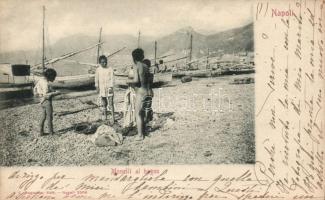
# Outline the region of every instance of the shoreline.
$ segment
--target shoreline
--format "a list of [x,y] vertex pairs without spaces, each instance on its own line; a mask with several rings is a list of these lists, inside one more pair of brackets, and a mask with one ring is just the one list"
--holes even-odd
[[[0,165],[5,166],[65,166],[104,165],[155,164],[220,164],[235,163],[242,164],[255,162],[254,105],[254,84],[233,85],[229,83],[235,78],[248,76],[249,75],[218,78],[195,79],[191,82],[183,84],[178,80],[165,87],[154,89],[155,96],[153,101],[154,119],[152,123],[155,128],[143,141],[137,142],[133,136],[127,136],[122,145],[110,147],[97,147],[90,140],[91,135],[77,134],[72,128],[74,124],[85,122],[90,123],[98,123],[100,110],[92,107],[86,103],[92,102],[96,104],[97,95],[93,95],[69,99],[53,101],[54,113],[54,127],[56,134],[52,136],[37,137],[38,121],[40,109],[37,104],[32,104],[0,110],[0,117],[4,124],[1,128],[1,145],[5,147],[1,150]],[[203,98],[198,98],[194,95],[193,105],[200,105],[203,99],[207,102],[212,101],[208,92],[222,88],[223,94],[227,94],[228,98],[220,98],[224,100],[231,99],[232,110],[223,109],[216,112],[207,112],[207,110],[191,110],[191,106],[184,110],[184,102],[188,101],[188,97],[193,97],[193,93],[197,92]],[[120,89],[116,93],[114,101],[116,109],[116,114],[120,116],[123,106],[124,90]],[[82,111],[60,116],[62,112],[76,111],[77,109]],[[123,119],[119,116],[116,127],[123,125]]]

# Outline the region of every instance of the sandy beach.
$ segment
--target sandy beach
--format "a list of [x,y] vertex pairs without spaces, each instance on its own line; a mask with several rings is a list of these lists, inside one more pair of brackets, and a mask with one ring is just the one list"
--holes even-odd
[[[75,124],[85,122],[100,124],[100,112],[92,103],[97,104],[97,95],[54,101],[54,126],[56,134],[38,137],[38,126],[41,109],[38,104],[32,104],[0,110],[0,125],[1,142],[0,165],[5,166],[74,166],[95,165],[162,164],[226,164],[230,163],[245,164],[255,162],[254,112],[255,100],[254,83],[246,84],[229,84],[237,77],[254,77],[254,73],[250,75],[230,76],[213,78],[195,79],[191,82],[183,83],[178,79],[163,87],[154,90],[155,95],[153,105],[154,112],[153,129],[143,141],[136,141],[134,136],[126,136],[121,146],[97,147],[90,141],[91,135],[80,134],[74,131]],[[121,89],[115,89],[115,102],[117,122],[115,127],[118,131],[123,123],[122,113],[124,106],[123,101],[125,90]],[[67,114],[66,111],[72,111],[72,114]],[[76,112],[81,109],[85,111]]]

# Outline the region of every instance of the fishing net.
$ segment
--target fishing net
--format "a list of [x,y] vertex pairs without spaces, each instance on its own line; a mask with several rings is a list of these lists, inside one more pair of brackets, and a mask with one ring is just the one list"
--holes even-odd
[[92,136],[91,141],[97,146],[110,146],[121,145],[123,142],[123,136],[115,131],[114,128],[106,125],[102,125],[98,127],[94,135]]

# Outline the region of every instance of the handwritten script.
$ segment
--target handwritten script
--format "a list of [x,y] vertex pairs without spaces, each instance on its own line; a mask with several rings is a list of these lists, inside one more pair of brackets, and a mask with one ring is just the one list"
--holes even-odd
[[[258,69],[256,90],[259,94],[256,98],[256,107],[259,112],[256,118],[257,144],[257,158],[263,163],[260,168],[277,189],[293,198],[292,194],[301,194],[303,198],[324,198],[324,88],[324,51],[322,45],[317,44],[324,44],[324,29],[323,25],[325,1],[285,1],[287,2],[259,3],[259,8],[261,12],[256,15],[255,27],[256,47],[256,64]],[[279,10],[291,10],[292,16],[284,16],[271,18],[266,13],[275,8]],[[256,166],[261,165],[256,162]]]

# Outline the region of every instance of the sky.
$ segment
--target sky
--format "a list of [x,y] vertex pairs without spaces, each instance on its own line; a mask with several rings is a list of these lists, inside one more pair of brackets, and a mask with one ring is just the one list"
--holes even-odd
[[252,12],[252,0],[246,0],[221,1],[213,0],[134,0],[0,0],[0,52],[31,49],[37,48],[41,45],[42,31],[42,6],[46,6],[45,22],[46,26],[46,41],[52,44],[61,38],[75,34],[98,35],[100,27],[103,27],[103,34],[128,34],[136,36],[140,30],[143,35],[155,37],[160,37],[171,33],[183,27],[190,26],[195,30],[203,34],[209,34],[245,25],[253,21]]

